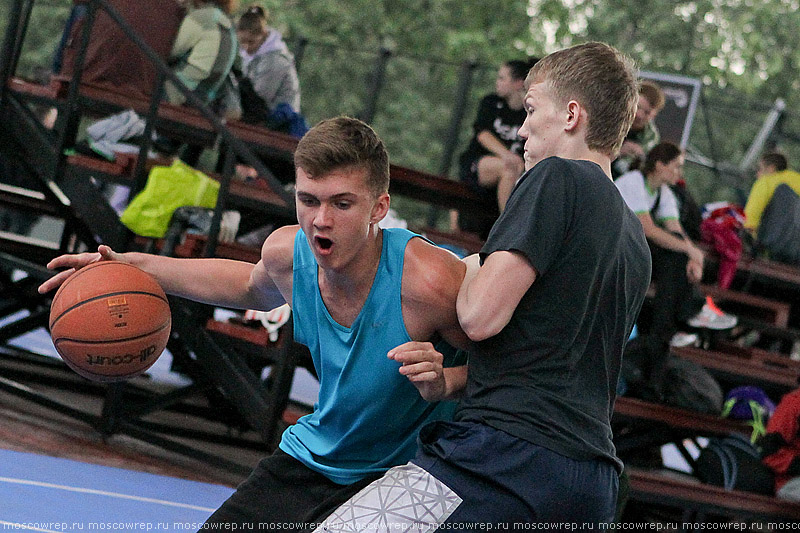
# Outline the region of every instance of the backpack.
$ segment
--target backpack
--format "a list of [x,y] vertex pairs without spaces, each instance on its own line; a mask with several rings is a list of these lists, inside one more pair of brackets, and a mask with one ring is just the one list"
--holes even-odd
[[621,366],[621,377],[625,380],[628,395],[653,402],[703,413],[718,415],[722,407],[723,399],[723,392],[718,382],[708,371],[696,363],[678,358],[670,354],[668,344],[651,335],[641,335],[627,343]]
[[767,419],[774,413],[776,406],[763,389],[753,386],[740,386],[730,390],[726,395],[724,409],[722,415],[734,419],[751,421],[755,419],[759,410],[761,416]]
[[758,229],[758,244],[766,249],[771,257],[780,262],[800,265],[800,197],[788,184],[781,184],[775,190],[772,197],[764,211]]
[[702,237],[700,228],[703,220],[701,210],[697,203],[688,190],[685,185],[672,185],[670,187],[678,202],[679,212],[679,221],[688,237],[694,241],[699,241]]
[[775,404],[761,388],[753,386],[741,386],[730,390],[726,396],[721,415],[723,417],[747,421],[752,428],[751,442],[755,442],[766,434],[766,423],[775,411]]
[[718,415],[722,407],[723,399],[723,390],[717,381],[705,368],[694,362],[670,356],[665,367],[665,371],[662,375],[660,391],[662,402],[667,405],[703,413]]
[[694,475],[703,482],[730,490],[737,490],[767,495],[774,495],[774,474],[761,460],[759,452],[756,447],[741,435],[731,435],[720,438],[711,438],[708,444],[701,452],[694,464]]

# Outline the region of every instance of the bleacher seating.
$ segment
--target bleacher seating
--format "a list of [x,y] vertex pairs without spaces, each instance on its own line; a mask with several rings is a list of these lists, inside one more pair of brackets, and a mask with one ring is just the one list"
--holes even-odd
[[791,304],[782,301],[728,289],[723,289],[714,285],[703,285],[701,289],[703,293],[712,296],[717,304],[722,305],[727,311],[740,317],[744,317],[770,324],[776,327],[788,327]]
[[800,361],[794,361],[785,356],[755,349],[746,349],[734,350],[735,345],[728,344],[729,351],[721,351],[707,350],[691,347],[673,347],[671,352],[681,358],[692,361],[710,370],[727,381],[741,385],[753,385],[772,390],[779,390],[785,393],[800,386]]
[[[688,475],[677,476],[668,470],[628,467],[631,487],[630,498],[636,502],[664,505],[677,509],[686,521],[698,522],[735,519],[783,521],[800,518],[800,505],[787,503],[776,498],[738,491],[729,491],[702,483]],[[750,436],[753,428],[744,422],[657,404],[629,397],[618,397],[614,412],[615,445],[622,456],[638,450],[649,449],[671,443],[682,449],[684,439],[694,440],[698,437],[722,436],[735,433]],[[800,361],[794,361],[783,355],[752,348],[745,348],[729,343],[722,343],[720,352],[689,347],[673,348],[671,353],[705,367],[721,381],[733,385],[753,385],[761,387],[770,392],[777,398],[800,385]]]
[[682,527],[684,522],[699,525],[686,528],[691,530],[714,527],[708,524],[702,525],[711,517],[723,522],[745,522],[748,528],[753,521],[779,522],[783,523],[800,521],[800,504],[789,502],[772,497],[739,491],[727,490],[682,477],[663,472],[629,468],[630,486],[630,495],[632,499],[650,504],[672,506],[680,510],[682,519],[678,526]]
[[[465,185],[443,177],[393,164],[390,168],[391,181],[390,192],[446,208],[473,210],[487,201]],[[288,135],[238,121],[230,121],[226,124],[233,135],[254,147],[269,150],[290,160],[298,140]],[[177,128],[182,136],[197,136],[200,141],[201,132],[212,133],[213,127],[198,111],[186,107],[162,104],[158,108],[158,125],[170,132],[170,127]],[[95,107],[107,112],[131,109],[143,113],[147,112],[150,101],[110,90],[105,87],[82,85],[79,94]],[[14,78],[9,84],[9,89],[16,94],[41,96],[46,95],[51,98],[50,103],[57,104],[64,97],[68,80],[63,80],[54,88],[47,88]],[[133,167],[130,157],[124,157],[122,163],[108,164],[104,161],[89,162],[85,156],[73,156],[69,162],[85,166],[90,166],[96,171],[113,176],[127,175]],[[215,137],[210,137],[205,140],[212,144]]]

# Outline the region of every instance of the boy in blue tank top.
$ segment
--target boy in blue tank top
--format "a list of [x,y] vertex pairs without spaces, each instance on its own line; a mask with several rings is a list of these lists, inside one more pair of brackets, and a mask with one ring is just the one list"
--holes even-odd
[[405,230],[381,230],[377,225],[389,210],[389,164],[385,146],[369,126],[355,119],[341,117],[321,122],[301,139],[295,152],[297,225],[277,229],[265,242],[257,265],[222,259],[180,259],[137,253],[117,253],[103,245],[94,253],[60,256],[47,265],[51,268],[68,267],[39,287],[42,293],[56,288],[76,269],[98,260],[116,260],[131,263],[151,274],[168,293],[223,307],[268,310],[287,302],[293,307],[295,339],[309,347],[320,381],[319,400],[312,413],[284,432],[278,451],[263,460],[210,519],[204,528],[256,529],[255,524],[293,524],[304,523],[309,530],[342,503],[392,466],[406,463],[415,454],[418,429],[427,422],[451,417],[453,406],[439,401],[454,397],[466,381],[466,366],[446,367],[430,341],[442,338],[455,346],[466,348],[469,342],[458,324],[455,302],[466,268],[454,255]]

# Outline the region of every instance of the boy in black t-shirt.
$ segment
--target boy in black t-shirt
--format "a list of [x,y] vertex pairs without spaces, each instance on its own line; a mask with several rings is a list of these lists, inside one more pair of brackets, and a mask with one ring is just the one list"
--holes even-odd
[[467,385],[454,421],[425,425],[420,434],[420,448],[413,462],[388,472],[328,518],[327,527],[385,524],[383,532],[407,526],[482,528],[481,524],[544,523],[581,523],[583,527],[613,520],[621,465],[615,454],[610,424],[623,349],[641,307],[650,277],[650,255],[640,222],[623,201],[611,179],[610,164],[630,126],[637,103],[637,83],[632,61],[604,43],[588,43],[551,54],[535,65],[526,78],[525,121],[519,132],[525,142],[525,173],[515,187],[479,256],[467,257],[467,273],[457,298],[459,323],[479,347],[470,357]]

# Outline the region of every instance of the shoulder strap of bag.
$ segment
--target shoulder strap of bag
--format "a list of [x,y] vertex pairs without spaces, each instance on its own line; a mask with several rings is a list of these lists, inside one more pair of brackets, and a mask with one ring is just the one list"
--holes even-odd
[[657,191],[655,202],[653,206],[651,207],[650,212],[651,217],[655,222],[656,218],[656,211],[657,211],[660,204],[661,196],[661,192],[662,190],[660,186],[659,187]]

